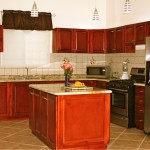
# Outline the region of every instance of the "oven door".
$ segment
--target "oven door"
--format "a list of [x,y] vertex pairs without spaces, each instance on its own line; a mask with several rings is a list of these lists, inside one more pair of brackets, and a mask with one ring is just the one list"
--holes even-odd
[[112,90],[111,105],[111,112],[114,113],[128,117],[128,93],[126,92],[116,90]]

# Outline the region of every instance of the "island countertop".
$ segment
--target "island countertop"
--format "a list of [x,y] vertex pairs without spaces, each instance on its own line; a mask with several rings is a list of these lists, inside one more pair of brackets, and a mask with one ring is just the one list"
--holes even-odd
[[30,84],[29,87],[32,88],[48,93],[54,95],[73,95],[88,94],[93,94],[108,93],[112,93],[112,91],[110,90],[98,88],[92,87],[94,88],[85,89],[87,88],[72,89],[74,90],[66,88],[65,88],[64,84]]

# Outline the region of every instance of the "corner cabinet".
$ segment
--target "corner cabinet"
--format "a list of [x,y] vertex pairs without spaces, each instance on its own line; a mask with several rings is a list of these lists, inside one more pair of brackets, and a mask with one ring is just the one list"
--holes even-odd
[[124,52],[127,53],[135,53],[135,25],[133,24],[129,25],[124,26],[124,31],[125,39]]
[[145,91],[145,87],[143,86],[135,86],[135,120],[136,128],[141,129],[139,130],[144,130],[144,103]]
[[124,32],[123,27],[119,27],[115,28],[109,29],[107,31],[107,53],[123,53],[124,51]]
[[3,27],[4,26],[0,25],[0,52],[3,52]]

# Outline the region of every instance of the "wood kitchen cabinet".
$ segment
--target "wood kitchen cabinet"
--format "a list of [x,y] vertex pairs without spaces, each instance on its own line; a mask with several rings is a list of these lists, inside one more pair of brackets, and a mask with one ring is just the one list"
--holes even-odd
[[89,30],[83,29],[74,29],[74,33],[75,47],[75,52],[78,53],[89,53],[89,38],[90,38],[89,34]]
[[91,30],[89,31],[90,37],[90,53],[106,53],[106,30],[102,29],[103,30]]
[[150,36],[150,21],[148,21],[146,25],[146,36]]
[[94,29],[96,30],[78,29],[72,28],[55,28],[53,31],[53,52],[60,53],[105,53],[106,51],[106,30],[100,29],[101,30]]
[[116,35],[115,40],[116,38],[115,44],[116,42],[116,52],[119,53],[123,53],[124,51],[124,32],[123,27],[116,27],[115,31]]
[[135,25],[133,24],[129,25],[124,26],[124,39],[125,37],[124,41],[125,39],[124,46],[124,52],[127,53],[134,53],[135,51]]
[[[52,149],[57,149],[55,150],[64,149],[106,149],[109,141],[110,119],[110,93],[90,94],[60,95],[54,95],[49,92],[46,95],[46,92],[40,91],[34,88],[30,87],[30,93],[34,94],[31,96],[33,104],[31,105],[32,109],[31,112],[33,117],[29,119],[32,123],[31,129],[33,134],[34,134]],[[94,109],[94,111],[90,111]],[[98,116],[101,115],[101,117]]]
[[136,23],[135,26],[135,44],[145,44],[146,33],[147,29],[147,22],[143,22],[139,23]]
[[29,107],[29,89],[28,87],[29,83],[27,82],[15,82],[17,83],[13,83],[13,103],[12,101],[13,109],[13,117],[28,117]]
[[119,27],[115,28],[109,29],[107,31],[107,53],[123,53],[124,51],[124,32],[123,27]]
[[2,83],[4,82],[0,83],[0,119],[6,118],[10,116],[10,99],[9,98],[10,94],[9,87],[9,83],[4,83],[6,82]]
[[108,84],[107,83],[106,81],[96,81],[96,87],[100,88],[107,89]]
[[55,28],[53,31],[53,52],[56,53],[54,52],[59,53],[72,53],[74,49],[74,34],[73,29],[65,28]]
[[115,45],[116,47],[115,42],[116,44],[115,40],[116,42],[115,37],[115,28],[111,28],[113,29],[108,29],[107,32],[107,53],[116,53],[116,48]]
[[136,128],[141,129],[139,130],[144,130],[144,101],[145,91],[145,87],[143,86],[135,86],[135,120]]
[[0,52],[3,52],[3,27],[4,26],[0,25]]

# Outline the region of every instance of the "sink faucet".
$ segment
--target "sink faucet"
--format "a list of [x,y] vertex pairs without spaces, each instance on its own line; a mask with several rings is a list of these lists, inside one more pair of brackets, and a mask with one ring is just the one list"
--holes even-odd
[[29,71],[27,67],[24,68],[27,70],[27,77],[28,75],[28,71]]

